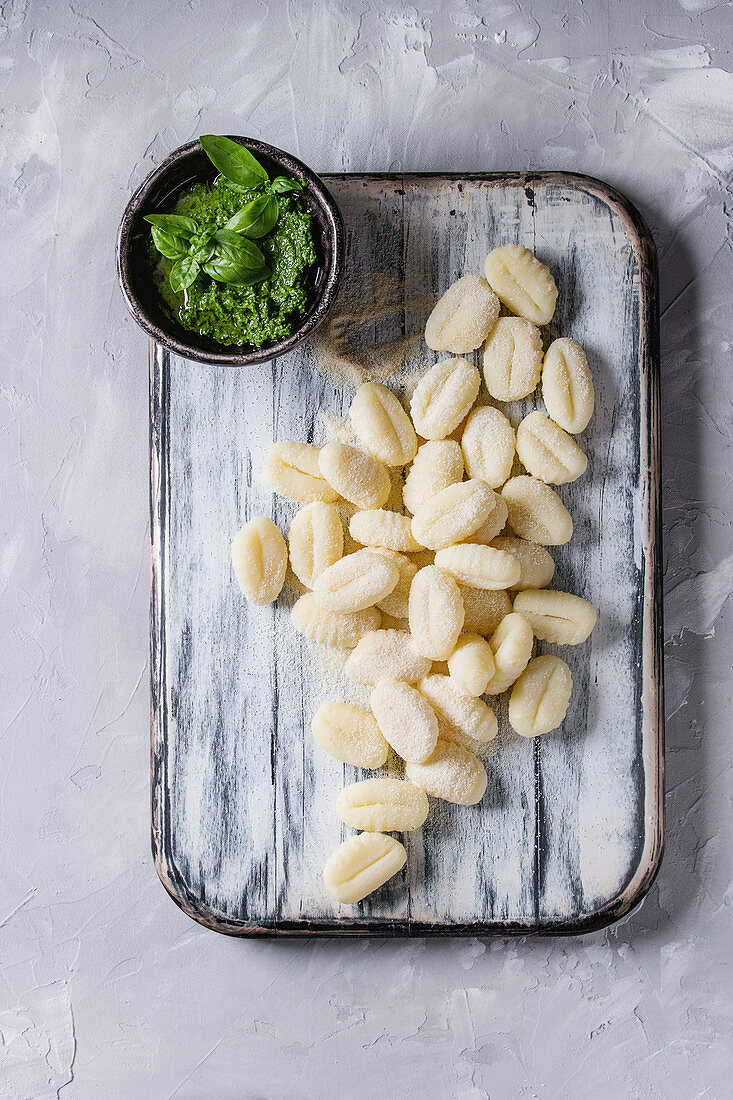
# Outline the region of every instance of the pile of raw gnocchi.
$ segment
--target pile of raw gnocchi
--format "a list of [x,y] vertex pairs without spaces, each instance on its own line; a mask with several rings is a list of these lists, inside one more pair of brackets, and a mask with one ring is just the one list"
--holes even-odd
[[[297,630],[314,641],[351,651],[344,668],[351,680],[371,687],[371,712],[343,701],[324,702],[311,721],[317,745],[337,759],[364,769],[382,768],[391,748],[405,763],[405,778],[375,778],[352,784],[339,794],[336,806],[341,821],[361,831],[338,847],[326,864],[324,878],[331,895],[341,903],[356,903],[392,877],[406,862],[405,847],[388,833],[420,828],[429,813],[428,795],[466,806],[480,802],[488,781],[480,755],[499,732],[496,715],[483,698],[509,691],[508,722],[521,737],[536,737],[559,727],[567,712],[573,683],[568,665],[557,655],[531,656],[535,638],[562,646],[584,643],[596,623],[595,607],[578,596],[549,588],[555,564],[546,547],[567,543],[573,532],[572,517],[551,485],[571,482],[583,474],[588,460],[572,436],[586,428],[594,408],[594,389],[584,350],[572,338],[555,339],[544,354],[540,327],[553,317],[558,290],[549,270],[521,245],[507,245],[488,254],[485,279],[471,273],[458,280],[437,303],[426,324],[425,341],[431,349],[453,355],[428,369],[413,392],[409,417],[396,395],[372,381],[358,388],[349,413],[359,447],[335,441],[321,447],[286,441],[272,446],[264,466],[264,479],[275,492],[305,505],[292,520],[287,542],[268,517],[253,518],[236,536],[231,547],[234,570],[247,599],[263,605],[277,599],[289,566],[308,591],[294,605],[291,618]],[[475,406],[481,380],[478,368],[463,356],[480,349],[488,395],[500,403],[524,399],[540,385],[546,412],[532,411],[515,427],[496,405]],[[384,508],[393,487],[388,468],[408,468],[402,492],[404,512]],[[347,526],[352,540],[363,548],[344,555],[344,530],[339,501],[355,508]],[[502,303],[513,315],[499,316]]]

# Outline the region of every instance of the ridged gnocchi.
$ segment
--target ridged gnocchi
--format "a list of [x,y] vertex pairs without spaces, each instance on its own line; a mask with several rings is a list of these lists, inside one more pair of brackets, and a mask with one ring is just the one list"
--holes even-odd
[[338,492],[324,479],[319,466],[320,449],[304,443],[285,441],[273,445],[268,452],[263,468],[263,475],[265,482],[271,490],[290,500],[305,503],[318,501],[333,502],[338,498]]
[[385,509],[368,509],[354,514],[349,523],[349,532],[354,541],[366,546],[383,548],[398,551],[414,552],[423,548],[413,535],[411,518]]
[[531,251],[519,244],[510,244],[491,251],[485,262],[485,271],[487,280],[503,304],[514,313],[529,320],[538,325],[548,324],[554,314],[558,291],[553,277],[548,268],[537,259]]
[[325,866],[323,875],[325,884],[332,897],[341,904],[355,904],[380,887],[401,870],[406,863],[407,855],[404,846],[394,838],[379,832],[363,832],[344,841],[329,858]]
[[446,438],[464,419],[476,399],[480,386],[480,375],[475,366],[464,358],[452,358],[436,364],[422,377],[414,391],[411,401],[411,413],[416,432],[426,440],[438,440]]
[[553,577],[555,568],[554,560],[548,551],[543,546],[525,539],[513,536],[495,538],[492,544],[496,548],[510,552],[519,561],[520,569],[519,580],[510,587],[517,590],[531,588],[542,588],[549,584]]
[[486,340],[483,350],[483,364],[484,376],[489,393],[493,398],[503,401],[515,401],[529,395],[536,388],[541,376],[543,357],[542,339],[538,328],[528,320],[516,317],[500,317]]
[[424,791],[407,780],[381,777],[350,784],[340,792],[336,801],[336,811],[341,820],[350,827],[374,832],[411,831],[421,827],[427,817],[429,810],[428,798]]
[[383,679],[373,689],[370,700],[373,712],[380,730],[389,744],[405,762],[420,762],[426,760],[434,750],[438,736],[438,722],[435,714],[427,699],[415,688],[403,682],[392,679]]
[[577,434],[585,429],[593,414],[595,397],[592,377],[585,353],[581,345],[571,338],[559,338],[550,345],[545,356],[542,371],[542,396],[550,417],[563,429],[572,434]]
[[300,510],[293,519],[288,533],[289,553],[291,567],[297,577],[305,587],[312,589],[314,582],[323,571],[340,559],[343,553],[343,527],[338,510],[333,503],[313,502]]
[[495,494],[485,482],[478,480],[470,480],[448,486],[418,508],[412,519],[412,534],[419,544],[432,550],[438,550],[466,539],[487,521],[496,507]]
[[389,747],[372,715],[355,705],[339,701],[328,701],[321,705],[312,719],[311,728],[314,739],[323,750],[336,759],[350,765],[368,769],[380,768],[386,763]]
[[481,699],[463,693],[458,690],[451,676],[429,674],[419,683],[420,690],[430,703],[438,721],[439,738],[457,742],[477,753],[496,737],[498,732],[498,722],[493,710]]
[[570,593],[545,588],[541,589],[527,589],[517,595],[514,604],[515,610],[529,622],[535,636],[542,640],[561,645],[577,645],[585,642],[596,625],[597,613],[595,608],[589,601]]
[[434,564],[453,575],[460,584],[492,590],[498,590],[510,588],[519,580],[521,572],[519,562],[510,552],[486,545],[466,543],[462,545],[454,545],[441,550],[436,555]]
[[572,518],[557,494],[547,485],[535,478],[527,475],[520,475],[510,479],[504,486],[501,492],[507,504],[509,523],[516,535],[545,546],[561,545],[569,541],[573,532]]
[[366,634],[352,651],[344,667],[345,674],[358,683],[374,686],[382,679],[389,678],[415,684],[430,672],[431,660],[418,652],[409,632],[391,629],[381,629]]
[[464,474],[464,462],[460,444],[453,440],[433,440],[425,443],[420,447],[407,475],[403,489],[403,501],[407,510],[413,514],[423,505],[448,486],[461,482]]
[[481,479],[493,488],[500,487],[511,475],[515,452],[515,432],[508,418],[498,409],[493,406],[482,406],[472,410],[467,420],[462,434],[461,445],[465,468],[469,478]]
[[407,763],[406,776],[410,782],[424,790],[429,795],[459,805],[468,806],[477,804],[484,795],[487,785],[487,776],[484,766],[472,751],[455,741],[448,741],[440,739],[431,757],[421,763]]
[[536,737],[552,731],[561,725],[566,715],[572,691],[572,675],[566,663],[555,655],[544,655],[532,659],[514,684],[509,700],[508,715],[511,726],[522,737]]
[[464,355],[480,347],[499,315],[500,301],[486,280],[474,274],[469,274],[462,277],[447,290],[439,300],[428,318],[425,329],[425,342],[432,350],[449,352],[454,355]]
[[369,455],[348,444],[333,442],[324,446],[320,452],[318,462],[321,475],[339,496],[362,509],[381,508],[387,501],[391,488],[391,482],[386,467]]
[[262,605],[271,604],[280,593],[286,576],[288,555],[284,538],[274,523],[268,517],[256,517],[247,523],[234,537],[231,547],[231,557],[233,568],[242,592],[250,602]]
[[340,613],[350,613],[362,611],[375,605],[395,588],[399,579],[399,568],[388,559],[369,550],[363,549],[343,557],[323,571],[315,581],[313,591],[318,605],[325,610]]
[[449,574],[435,566],[428,566],[418,571],[413,580],[409,600],[409,624],[414,644],[419,652],[432,660],[446,660],[453,650],[464,625],[464,609],[461,591],[455,579]]
[[456,646],[447,663],[450,677],[457,691],[464,695],[476,698],[484,694],[487,685],[495,670],[493,653],[487,640],[478,634],[466,633],[459,637]]
[[348,649],[355,647],[360,639],[368,632],[378,629],[381,621],[381,613],[375,606],[353,613],[335,613],[319,607],[313,592],[306,592],[293,606],[291,612],[292,621],[296,630],[313,641],[335,648]]
[[387,466],[401,466],[413,461],[417,451],[417,437],[409,417],[396,396],[384,386],[375,382],[367,382],[358,388],[350,409],[350,418],[355,434],[368,453]]
[[518,612],[511,612],[501,622],[489,641],[494,658],[495,670],[485,689],[485,694],[492,695],[500,694],[508,689],[525,669],[531,657],[534,638],[532,630],[528,622]]
[[533,411],[520,422],[516,435],[516,445],[517,455],[529,474],[547,483],[562,484],[574,481],[585,472],[587,465],[586,455],[567,432],[552,420],[539,411]]

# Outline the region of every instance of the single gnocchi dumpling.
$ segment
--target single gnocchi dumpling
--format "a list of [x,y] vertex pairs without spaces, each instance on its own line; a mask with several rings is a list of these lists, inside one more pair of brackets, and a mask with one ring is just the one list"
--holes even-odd
[[587,456],[566,431],[537,409],[522,420],[517,429],[516,442],[517,455],[529,474],[547,483],[562,484],[574,481],[585,472],[587,465]]
[[461,444],[466,471],[469,477],[483,480],[493,488],[500,487],[511,475],[515,451],[515,432],[508,418],[498,409],[492,406],[476,407],[470,414],[462,434]]
[[454,355],[463,355],[479,348],[498,318],[500,307],[499,299],[484,278],[474,274],[469,274],[462,277],[447,290],[439,300],[428,318],[425,329],[425,342],[432,350],[449,352]]
[[533,658],[513,686],[509,700],[508,715],[511,726],[521,736],[527,738],[540,736],[557,728],[561,725],[566,715],[572,691],[572,675],[566,663],[556,655],[544,655]]
[[495,670],[494,658],[488,641],[477,634],[467,633],[460,636],[453,653],[447,661],[450,677],[457,691],[462,695],[476,698],[484,694],[487,685]]
[[460,584],[492,590],[510,589],[519,579],[521,572],[519,562],[510,552],[498,549],[492,546],[465,543],[448,547],[439,551],[435,558],[435,564],[455,577]]
[[375,382],[367,382],[358,388],[350,409],[350,419],[355,433],[364,448],[376,459],[389,466],[402,466],[412,461],[417,451],[417,438],[409,417],[396,396],[384,386]]
[[288,535],[290,562],[294,573],[304,586],[311,589],[318,576],[328,567],[340,559],[343,553],[343,527],[338,510],[333,503],[313,502],[300,510],[293,519]]
[[350,784],[337,795],[336,808],[339,818],[350,827],[374,832],[413,831],[423,825],[429,812],[429,802],[425,791],[406,780],[386,777],[381,777]]
[[498,722],[493,710],[481,699],[471,697],[458,690],[451,676],[431,675],[420,682],[420,691],[430,702],[438,720],[439,738],[460,743],[478,754],[498,735]]
[[287,441],[274,444],[268,452],[263,468],[263,475],[265,482],[271,490],[290,500],[305,503],[318,501],[333,502],[338,498],[338,492],[324,479],[319,466],[320,448],[297,442]]
[[571,593],[548,589],[527,589],[518,594],[514,604],[515,610],[529,622],[536,637],[542,640],[561,645],[578,645],[586,641],[596,624],[597,612],[594,606],[588,601]]
[[531,476],[520,475],[510,479],[501,490],[508,507],[508,521],[516,535],[544,546],[562,545],[568,542],[573,532],[572,518],[557,494],[543,482]]
[[231,547],[231,557],[233,568],[242,592],[251,603],[262,605],[270,604],[276,599],[282,589],[287,569],[287,548],[283,536],[271,519],[261,516],[251,520],[235,535]]
[[457,742],[440,739],[431,757],[423,763],[407,763],[406,778],[431,796],[459,805],[468,806],[477,804],[484,795],[487,785],[487,776],[484,766],[471,750]]
[[364,636],[353,650],[344,667],[344,673],[356,682],[374,687],[380,680],[389,678],[415,684],[429,673],[432,661],[419,653],[415,647],[410,632],[391,629],[380,629]]
[[486,523],[497,506],[495,494],[485,482],[478,480],[471,480],[450,485],[418,508],[412,520],[412,534],[419,544],[431,550],[438,550],[464,540]]
[[519,614],[513,611],[503,619],[489,641],[494,658],[495,670],[485,689],[485,694],[492,695],[500,694],[513,684],[526,667],[531,657],[534,638],[530,624]]
[[389,475],[385,467],[375,459],[354,447],[342,443],[332,442],[322,448],[318,459],[320,472],[330,486],[345,499],[361,509],[381,508],[386,502],[392,489]]
[[483,367],[486,384],[490,395],[499,401],[516,401],[530,394],[540,381],[543,357],[542,339],[538,328],[528,320],[516,317],[500,317],[485,342],[483,352]]
[[539,325],[547,325],[554,315],[558,291],[554,279],[548,268],[537,259],[531,251],[519,244],[511,244],[493,250],[486,259],[485,268],[487,280],[504,305],[514,313]]
[[542,396],[549,414],[557,424],[571,434],[576,434],[584,430],[591,418],[594,410],[594,390],[592,378],[585,352],[575,340],[568,338],[559,338],[550,345],[545,356],[542,372]]
[[520,563],[520,578],[511,588],[518,590],[533,588],[537,589],[545,587],[551,581],[554,574],[555,566],[553,558],[543,546],[519,537],[501,537],[495,539],[492,544],[495,548],[511,552]]
[[380,887],[401,870],[407,859],[407,853],[403,845],[393,837],[377,832],[363,832],[344,841],[329,858],[325,866],[323,875],[325,884],[331,896],[340,904],[354,904],[360,901]]
[[297,631],[312,640],[321,644],[340,649],[353,649],[362,637],[369,632],[379,628],[381,620],[381,613],[375,606],[355,613],[338,613],[325,610],[318,605],[313,592],[307,592],[292,606],[291,619]]
[[461,482],[464,472],[463,457],[459,443],[453,440],[434,440],[425,443],[420,447],[407,475],[403,490],[403,502],[408,511],[414,514],[422,505],[429,501],[442,490],[453,484]]
[[396,587],[376,605],[385,615],[397,620],[407,620],[409,612],[409,593],[413,578],[420,568],[419,564],[404,554],[379,547],[373,547],[373,551],[386,557],[396,565],[399,571],[399,578]]
[[314,739],[323,750],[336,759],[350,765],[367,769],[381,768],[386,762],[390,749],[380,730],[374,717],[366,711],[352,704],[338,701],[327,701],[320,706],[313,718],[311,726]]
[[455,646],[464,624],[464,607],[460,589],[455,579],[449,574],[433,565],[420,569],[413,579],[409,600],[409,624],[414,644],[419,653],[433,660],[444,660],[448,658]]
[[500,623],[512,610],[512,604],[508,594],[505,590],[495,591],[484,589],[479,589],[464,585],[459,585],[464,607],[464,629],[468,632],[477,634],[487,638],[494,633]]
[[402,759],[409,762],[419,762],[427,759],[434,750],[438,736],[438,723],[434,712],[427,699],[415,688],[403,682],[385,678],[377,684],[371,694],[371,705],[378,725],[387,742]]
[[476,398],[480,387],[480,375],[475,366],[464,358],[453,358],[437,363],[418,382],[411,400],[412,419],[418,434],[426,440],[444,440],[458,426],[468,413]]
[[313,591],[319,606],[326,610],[339,613],[351,613],[364,610],[375,605],[394,589],[399,579],[399,571],[396,565],[388,559],[364,548],[344,557],[329,567],[316,579]]
[[354,514],[349,523],[349,531],[353,540],[365,546],[376,547],[398,551],[414,552],[423,549],[422,545],[416,540],[412,532],[412,518],[384,509],[368,509]]

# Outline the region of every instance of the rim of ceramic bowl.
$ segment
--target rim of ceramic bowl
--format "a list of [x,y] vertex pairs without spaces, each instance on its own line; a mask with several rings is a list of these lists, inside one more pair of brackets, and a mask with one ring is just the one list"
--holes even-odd
[[287,175],[306,179],[309,185],[308,194],[325,216],[326,234],[318,227],[320,237],[328,236],[330,247],[323,249],[325,276],[311,307],[296,329],[286,338],[246,350],[227,350],[225,344],[205,350],[189,343],[162,327],[148,312],[135,291],[131,251],[132,237],[138,221],[142,218],[149,198],[172,167],[188,157],[202,152],[198,139],[187,143],[172,151],[141,183],[126,205],[118,231],[116,252],[118,279],[130,313],[141,328],[160,345],[190,360],[211,365],[240,366],[268,361],[290,351],[312,334],[325,318],[335,300],[343,268],[344,232],[342,217],[334,199],[318,175],[300,160],[285,151],[254,138],[229,135],[235,141],[277,163]]

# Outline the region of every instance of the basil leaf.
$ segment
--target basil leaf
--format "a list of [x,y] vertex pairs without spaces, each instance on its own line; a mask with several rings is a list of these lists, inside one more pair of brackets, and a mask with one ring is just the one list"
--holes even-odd
[[305,186],[305,181],[299,181],[295,179],[280,176],[274,179],[271,185],[272,190],[277,193],[284,193],[296,190],[303,190]]
[[265,236],[274,226],[277,220],[279,211],[277,199],[272,194],[260,196],[248,203],[227,222],[225,228],[232,230],[249,238],[259,238]]
[[247,286],[260,282],[270,276],[270,270],[265,267],[254,269],[248,269],[235,262],[219,259],[213,262],[204,264],[202,269],[215,280],[233,285]]
[[144,220],[153,225],[172,235],[183,237],[188,240],[197,232],[198,228],[196,223],[193,219],[179,215],[162,214],[160,215],[148,215],[144,217]]
[[222,175],[237,187],[247,188],[256,187],[269,181],[268,173],[247,148],[226,137],[211,135],[203,135],[199,140],[202,148],[207,156]]
[[165,257],[171,259],[176,259],[187,254],[188,248],[188,243],[185,238],[168,233],[154,225],[151,230],[151,235],[155,248]]
[[258,246],[248,239],[226,228],[217,231],[215,238],[219,246],[218,252],[226,253],[235,263],[244,268],[252,270],[265,267],[265,258]]
[[212,234],[207,233],[192,239],[190,243],[190,254],[197,262],[202,263],[208,260],[213,256],[215,249],[215,242]]
[[187,255],[176,262],[170,271],[169,280],[172,289],[178,293],[188,288],[194,281],[200,270],[200,265],[193,257]]

